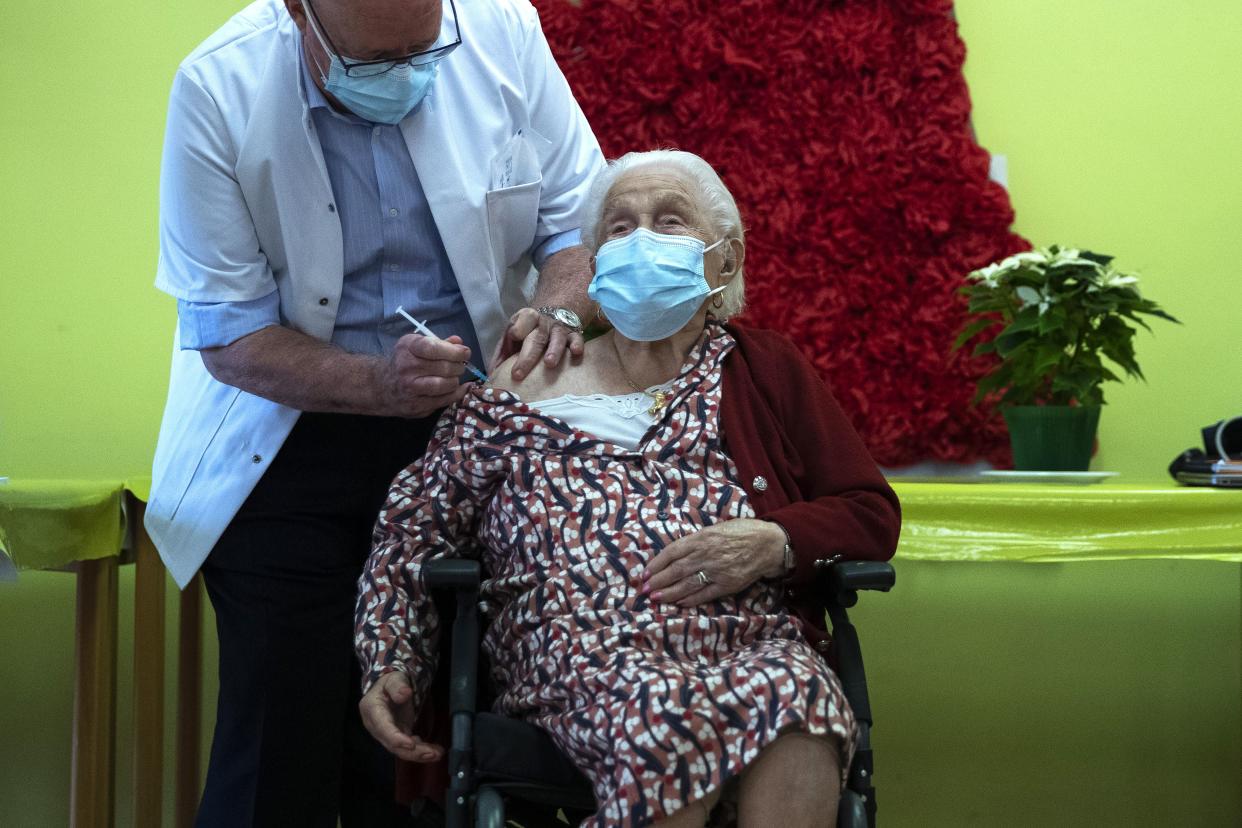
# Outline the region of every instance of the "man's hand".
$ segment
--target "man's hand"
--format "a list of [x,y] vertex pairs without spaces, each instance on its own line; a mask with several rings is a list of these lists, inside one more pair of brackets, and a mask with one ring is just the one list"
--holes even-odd
[[512,316],[499,344],[491,364],[496,365],[515,353],[520,354],[512,369],[513,380],[522,381],[534,367],[541,357],[549,368],[554,368],[559,364],[567,348],[574,359],[580,357],[584,351],[585,341],[582,335],[529,307],[520,309]]
[[454,335],[445,340],[438,340],[418,334],[409,334],[398,340],[392,353],[384,363],[378,379],[384,413],[391,416],[422,417],[461,399],[470,386],[460,384],[460,378],[470,357],[470,349],[462,344],[461,338]]
[[424,763],[437,761],[445,753],[441,746],[425,742],[412,733],[415,716],[412,701],[413,690],[405,674],[397,671],[384,674],[371,688],[359,703],[361,718],[365,727],[377,741],[397,757],[408,761]]

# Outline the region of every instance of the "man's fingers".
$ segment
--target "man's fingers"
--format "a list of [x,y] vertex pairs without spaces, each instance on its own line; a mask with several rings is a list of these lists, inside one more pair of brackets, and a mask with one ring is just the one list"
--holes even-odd
[[497,364],[520,350],[522,343],[532,330],[538,327],[540,316],[533,308],[522,308],[513,314],[499,343],[493,364]]
[[556,324],[551,326],[548,344],[544,356],[545,363],[551,368],[557,366],[561,360],[568,343],[569,330],[562,325]]
[[569,348],[570,352],[573,357],[580,357],[584,354],[585,344],[585,336],[580,332],[575,331],[570,333],[569,338]]
[[460,401],[473,385],[473,383],[457,385],[454,390],[448,393],[432,397],[422,397],[418,399],[417,403],[412,405],[408,416],[419,417],[427,416],[438,410]]
[[460,386],[458,376],[450,377],[424,375],[410,378],[404,378],[402,382],[402,388],[405,393],[421,397],[439,397],[454,394]]
[[463,363],[470,359],[470,349],[465,345],[447,340],[436,339],[418,334],[407,334],[397,341],[396,347],[424,360]]
[[549,340],[549,336],[546,330],[541,326],[529,332],[523,341],[519,355],[512,369],[512,375],[515,380],[520,381],[525,378],[538,362],[545,351]]

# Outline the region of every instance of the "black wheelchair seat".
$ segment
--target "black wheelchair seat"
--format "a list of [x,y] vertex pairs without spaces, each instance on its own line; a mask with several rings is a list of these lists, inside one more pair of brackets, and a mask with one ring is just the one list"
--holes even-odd
[[474,718],[475,779],[478,784],[492,786],[529,801],[547,805],[587,811],[595,810],[595,801],[590,783],[574,764],[568,760],[545,731],[526,722],[497,714],[480,712]]

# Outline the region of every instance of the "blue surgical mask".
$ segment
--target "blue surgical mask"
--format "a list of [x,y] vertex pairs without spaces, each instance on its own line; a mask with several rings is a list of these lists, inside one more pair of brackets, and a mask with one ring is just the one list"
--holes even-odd
[[704,242],[691,236],[662,234],[639,227],[626,236],[606,242],[596,253],[596,271],[588,289],[588,296],[599,304],[610,322],[626,338],[637,341],[655,341],[668,338],[683,328],[697,312],[706,298],[725,288],[710,289],[704,275],[704,254],[724,241],[705,247]]
[[324,80],[324,88],[353,113],[368,121],[386,124],[397,124],[417,106],[427,94],[439,70],[436,63],[413,66],[406,64],[376,75],[357,77],[347,76],[339,59],[332,56],[330,72]]
[[404,64],[384,70],[383,65],[367,67],[372,74],[357,76],[347,75],[343,63],[328,45],[315,24],[308,16],[309,26],[331,61],[326,77],[320,69],[324,89],[354,114],[371,122],[393,125],[398,123],[416,107],[428,93],[438,73],[438,61],[417,65]]

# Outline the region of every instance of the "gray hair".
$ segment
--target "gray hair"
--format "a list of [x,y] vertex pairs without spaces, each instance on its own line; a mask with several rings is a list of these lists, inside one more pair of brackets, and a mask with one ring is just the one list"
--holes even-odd
[[[657,165],[671,167],[684,174],[698,191],[699,206],[706,214],[717,239],[744,241],[744,229],[736,202],[718,174],[708,163],[695,154],[679,150],[660,149],[646,152],[632,152],[609,162],[606,168],[597,174],[581,207],[582,243],[593,256],[601,245],[600,228],[607,196],[616,182],[627,172],[641,166]],[[725,320],[741,312],[746,297],[743,272],[740,266],[721,294],[722,306],[712,312],[718,319]]]

